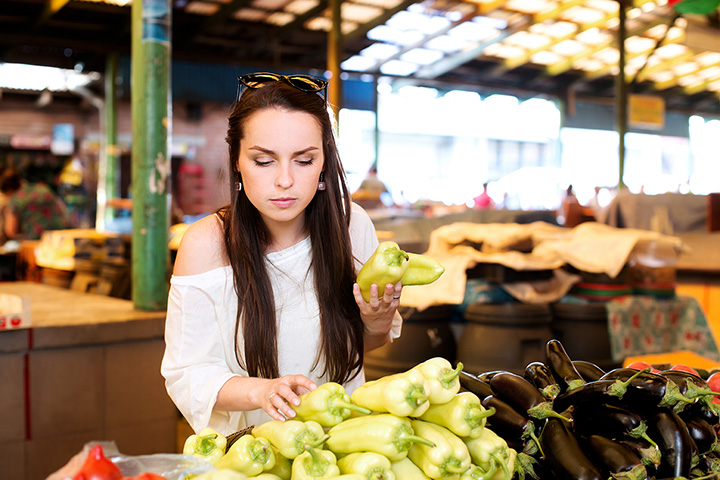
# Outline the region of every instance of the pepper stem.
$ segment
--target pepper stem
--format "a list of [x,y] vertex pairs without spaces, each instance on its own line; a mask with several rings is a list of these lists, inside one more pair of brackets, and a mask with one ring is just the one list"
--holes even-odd
[[468,467],[464,468],[460,465],[460,461],[454,458],[450,458],[442,467],[442,469],[449,473],[454,474],[460,474],[466,472]]
[[308,447],[315,448],[320,446],[326,442],[330,437],[330,436],[331,435],[327,434],[325,435],[314,442],[309,442],[305,444],[305,448],[307,449]]
[[494,415],[497,410],[493,407],[486,409],[478,404],[471,404],[468,408],[466,414],[464,418],[468,425],[474,428],[482,424],[482,421],[488,417]]
[[629,432],[629,436],[633,438],[641,438],[650,443],[653,447],[657,449],[658,447],[657,443],[652,440],[646,433],[647,429],[647,425],[642,421],[639,426]]
[[548,401],[539,404],[527,410],[529,416],[540,420],[551,417],[560,419],[566,422],[570,422],[569,418],[563,416],[552,409],[552,404]]
[[400,439],[404,442],[413,443],[417,443],[425,445],[432,448],[436,446],[434,443],[422,437],[415,435],[403,435]]
[[320,456],[314,448],[307,446],[306,445],[305,450],[309,452],[311,457],[304,460],[303,465],[304,469],[310,476],[315,477],[319,477],[325,474],[328,467],[328,463],[326,459]]
[[459,361],[457,367],[453,370],[444,370],[442,374],[437,379],[444,388],[449,389],[453,385],[457,378],[460,374],[463,368],[463,363]]
[[[353,403],[348,402],[340,398],[337,398],[331,401],[331,410],[339,410],[346,409],[367,415],[373,412],[371,410]],[[338,414],[339,417],[343,415]]]
[[414,408],[416,408],[423,404],[427,399],[427,395],[422,385],[413,385],[406,391],[406,402]]
[[535,443],[542,458],[546,457],[545,456],[539,439],[535,433],[535,427],[533,422],[528,422],[527,426],[522,435],[522,438],[530,437]]
[[200,437],[196,449],[196,451],[202,455],[208,455],[218,448],[218,447],[215,441],[218,435],[213,433]]
[[624,381],[616,380],[610,388],[608,393],[621,399],[627,391],[627,388],[633,380],[643,373],[649,372],[651,368],[646,368],[637,372]]
[[507,480],[511,480],[511,476],[506,464],[503,458],[498,455],[497,452],[494,452],[489,455],[494,459],[495,463],[499,465],[503,471]]

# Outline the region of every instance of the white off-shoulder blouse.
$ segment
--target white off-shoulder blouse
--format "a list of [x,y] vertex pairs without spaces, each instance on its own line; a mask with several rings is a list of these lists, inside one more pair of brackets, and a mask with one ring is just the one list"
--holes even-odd
[[[250,412],[213,410],[220,389],[232,376],[247,376],[247,372],[240,367],[235,356],[234,330],[237,306],[232,270],[229,265],[195,275],[173,276],[171,280],[165,331],[166,347],[161,367],[168,393],[195,432],[209,426],[226,435],[250,425],[257,425],[272,419],[261,408]],[[319,309],[314,287],[314,274],[310,268],[311,256],[311,242],[308,238],[287,249],[265,255],[270,275],[276,304],[279,375],[304,374],[318,385],[329,380],[319,375],[323,370],[322,362],[312,370],[320,344]],[[358,268],[372,255],[378,244],[374,227],[366,212],[359,206],[353,205],[350,229],[351,242]],[[391,340],[400,336],[402,322],[400,315],[396,313],[390,336]],[[365,381],[363,372],[345,385],[348,394]],[[241,348],[245,344],[240,331],[238,342]]]

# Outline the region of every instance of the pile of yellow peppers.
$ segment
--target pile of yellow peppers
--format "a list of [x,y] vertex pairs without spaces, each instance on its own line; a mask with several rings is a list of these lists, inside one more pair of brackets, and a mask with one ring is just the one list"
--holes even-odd
[[201,457],[216,466],[216,470],[197,476],[193,480],[243,480],[249,478],[268,480],[305,480],[322,479],[347,480],[511,480],[516,470],[517,453],[500,437],[485,426],[487,418],[494,413],[494,409],[485,409],[475,394],[460,390],[459,376],[463,366],[461,362],[454,368],[448,360],[436,356],[408,370],[365,383],[349,395],[337,383],[327,383],[303,395],[295,418],[284,421],[272,421],[256,426],[226,449],[225,437],[208,428],[186,439],[184,453]]

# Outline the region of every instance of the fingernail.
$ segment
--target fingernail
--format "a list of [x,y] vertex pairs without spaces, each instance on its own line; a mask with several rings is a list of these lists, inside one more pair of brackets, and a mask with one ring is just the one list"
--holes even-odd
[[287,416],[291,418],[296,416],[296,412],[295,411],[291,411],[289,415]]
[[300,400],[298,399],[294,399],[292,403],[296,406],[300,405]]

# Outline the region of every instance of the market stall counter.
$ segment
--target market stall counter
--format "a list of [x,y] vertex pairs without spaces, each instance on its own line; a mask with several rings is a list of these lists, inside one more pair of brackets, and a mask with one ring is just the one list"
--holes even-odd
[[0,283],[0,295],[24,297],[29,307],[30,325],[17,329],[8,324],[0,332],[0,426],[0,470],[2,478],[35,480],[43,479],[63,465],[90,440],[113,440],[124,453],[133,454],[172,452],[176,449],[177,410],[167,395],[159,370],[164,347],[163,339],[165,312],[148,312],[135,310],[131,301],[98,295],[81,293],[52,286],[28,282]]

